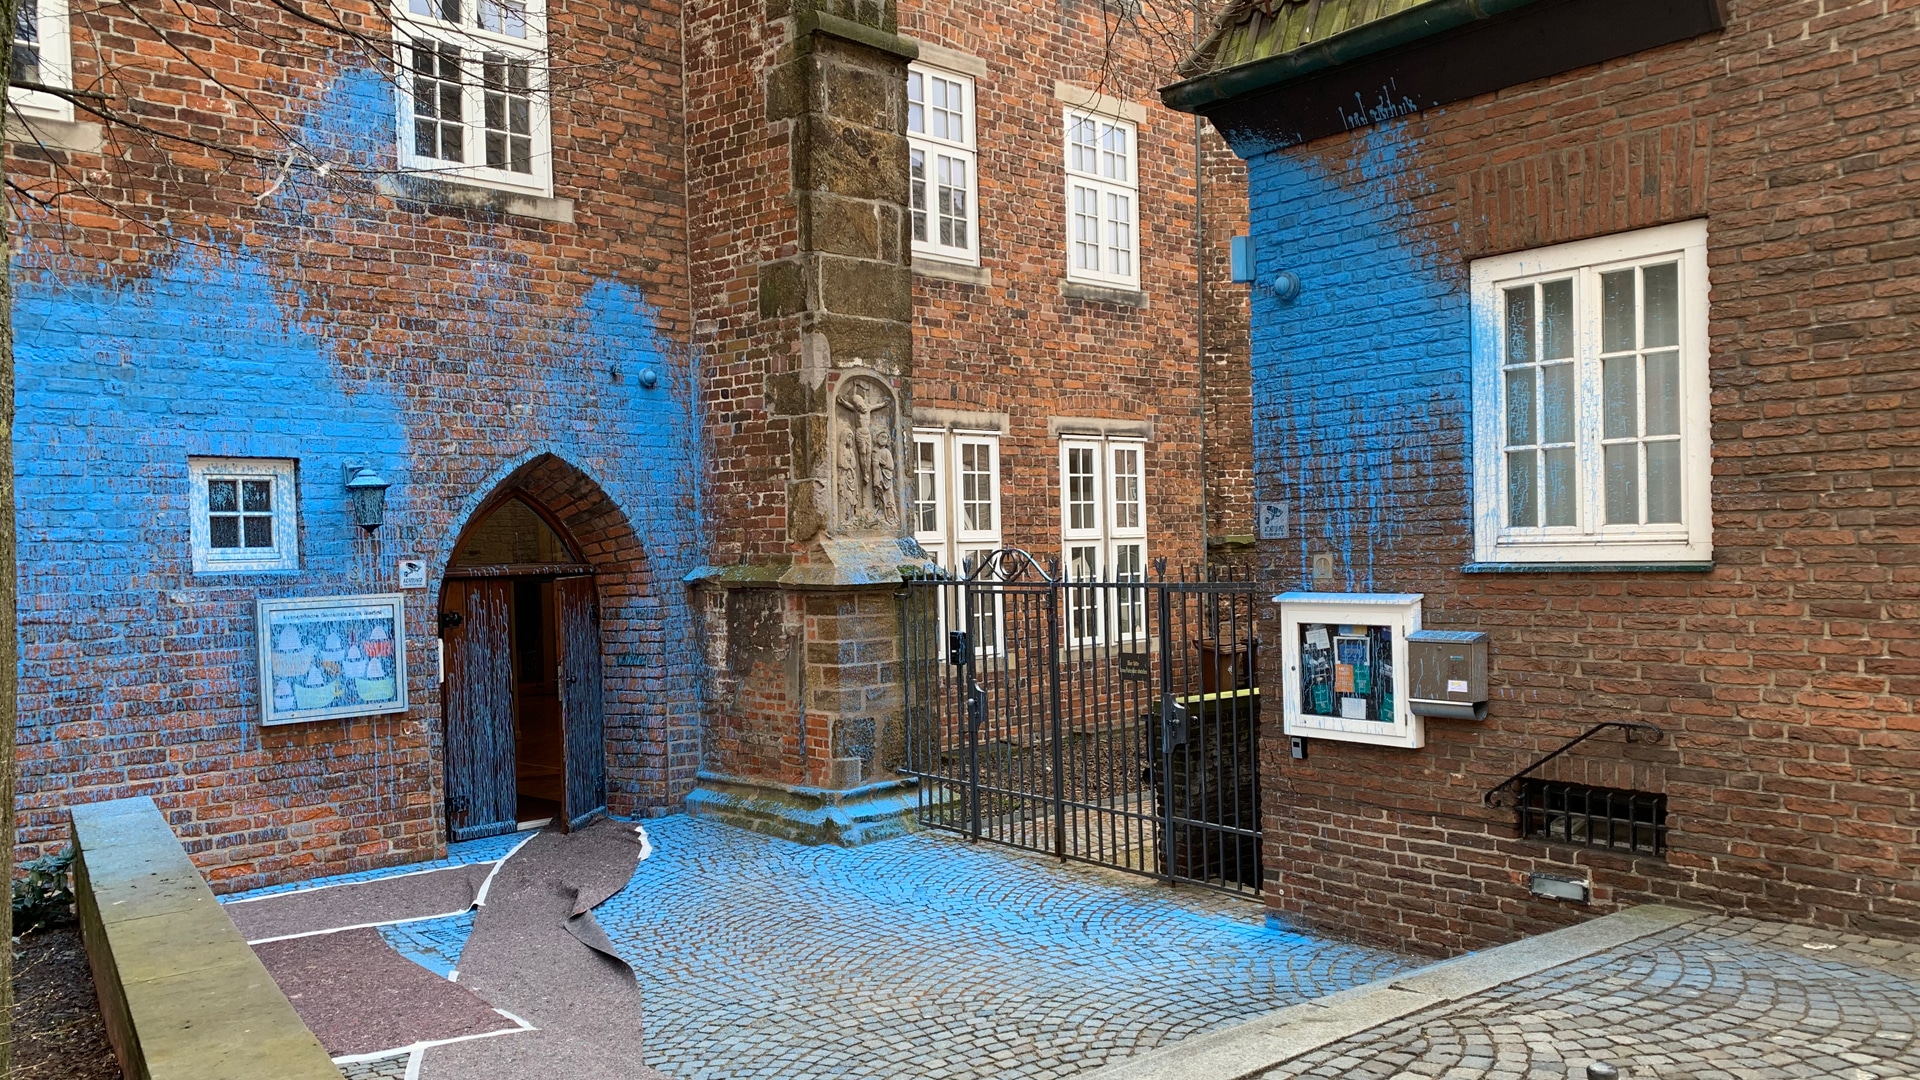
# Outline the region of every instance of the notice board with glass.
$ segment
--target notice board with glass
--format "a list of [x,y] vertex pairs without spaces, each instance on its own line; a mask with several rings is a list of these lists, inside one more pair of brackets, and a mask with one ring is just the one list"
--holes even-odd
[[349,596],[257,600],[257,633],[263,726],[344,717],[403,712],[407,709],[403,593]]
[[1295,592],[1274,597],[1281,606],[1283,665],[1285,673],[1284,726],[1285,734],[1411,748],[1424,745],[1424,720],[1410,711],[1405,684],[1408,635],[1419,628],[1422,594],[1374,594]]

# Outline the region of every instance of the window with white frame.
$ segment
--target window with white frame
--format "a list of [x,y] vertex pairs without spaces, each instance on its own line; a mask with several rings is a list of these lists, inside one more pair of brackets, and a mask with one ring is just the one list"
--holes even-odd
[[1000,548],[999,434],[916,430],[914,434],[915,462],[912,512],[914,537],[942,567],[963,574],[968,557],[981,557]]
[[1122,120],[1068,108],[1065,114],[1066,148],[1066,200],[1069,279],[1137,289],[1140,280],[1137,251],[1138,190],[1135,124]]
[[915,254],[977,264],[977,147],[974,128],[974,84],[972,78],[914,63],[908,71],[908,136],[910,156],[910,204],[912,219],[912,246]]
[[1710,447],[1706,321],[1708,289],[1705,222],[1689,222],[1477,261],[1472,265],[1476,558],[1483,563],[1588,564],[1698,563],[1711,559]]
[[281,459],[190,457],[189,462],[192,563],[196,573],[286,570],[298,568],[297,498],[294,461]]
[[399,140],[403,168],[543,193],[550,189],[550,120],[547,96],[545,13],[542,0],[400,0],[394,12],[403,72]]
[[[67,89],[72,87],[71,56],[67,0],[18,0],[13,34],[11,82]],[[16,86],[8,94],[14,107],[30,116],[73,119],[72,101],[57,95]]]
[[[1147,566],[1147,516],[1144,477],[1144,443],[1138,440],[1106,438],[1067,438],[1060,443],[1063,575],[1073,581],[1145,582]],[[1067,633],[1071,644],[1138,638],[1146,632],[1144,590],[1069,590],[1067,609]]]

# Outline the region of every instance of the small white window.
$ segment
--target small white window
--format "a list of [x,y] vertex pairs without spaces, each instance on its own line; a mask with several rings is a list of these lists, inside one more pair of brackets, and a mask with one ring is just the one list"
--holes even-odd
[[1070,109],[1065,112],[1068,278],[1092,283],[1137,288],[1140,281],[1137,248],[1137,127],[1126,121]]
[[192,563],[196,573],[290,570],[298,568],[298,537],[294,462],[287,459],[189,458]]
[[[18,0],[12,47],[11,82],[35,84],[64,89],[72,89],[71,52],[67,0]],[[72,101],[59,96],[15,86],[9,92],[11,105],[31,116],[71,120],[74,114]]]
[[393,11],[402,67],[399,141],[403,168],[547,194],[550,190],[550,129],[544,4],[539,0],[400,0]]
[[913,63],[908,72],[908,129],[913,250],[915,254],[977,265],[977,147],[974,128],[974,84],[972,78]]
[[[1145,582],[1148,562],[1143,442],[1131,439],[1075,438],[1061,442],[1062,570],[1068,580],[1118,583]],[[1146,632],[1144,590],[1113,589],[1069,589],[1066,616],[1069,645],[1105,641],[1110,633],[1125,641]]]
[[968,556],[980,557],[1001,547],[998,434],[919,430],[914,433],[915,459],[913,505],[914,537],[940,565],[955,573],[963,573]]
[[1711,559],[1710,445],[1707,355],[1706,231],[1704,222],[1690,222],[1478,261],[1472,267],[1474,371],[1476,559],[1482,563],[1603,564],[1697,563]]

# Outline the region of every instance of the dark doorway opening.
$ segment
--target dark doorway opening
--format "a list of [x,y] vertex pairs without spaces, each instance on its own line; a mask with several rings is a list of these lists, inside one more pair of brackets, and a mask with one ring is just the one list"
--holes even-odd
[[443,699],[446,726],[447,822],[454,841],[472,839],[556,821],[571,827],[605,808],[605,771],[597,597],[591,570],[559,527],[534,503],[515,492],[486,508],[456,546],[443,589],[440,624],[446,659]]

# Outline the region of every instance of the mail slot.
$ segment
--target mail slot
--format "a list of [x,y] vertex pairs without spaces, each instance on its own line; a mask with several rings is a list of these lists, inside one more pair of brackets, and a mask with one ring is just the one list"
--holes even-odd
[[1487,716],[1487,684],[1489,637],[1484,632],[1420,630],[1408,634],[1408,660],[1410,671],[1409,705],[1412,712],[1425,717],[1480,720]]

